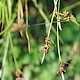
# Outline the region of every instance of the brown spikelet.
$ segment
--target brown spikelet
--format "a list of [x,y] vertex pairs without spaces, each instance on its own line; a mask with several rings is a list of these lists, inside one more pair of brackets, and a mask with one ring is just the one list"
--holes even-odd
[[45,45],[40,48],[41,49],[39,50],[43,52],[43,56],[41,61],[41,65],[43,63],[44,59],[50,48],[50,38],[48,37],[46,38],[45,39]]
[[62,60],[59,65],[60,65],[60,68],[57,72],[57,74],[60,74],[65,73],[69,66],[71,62],[71,60],[68,60],[65,64]]
[[15,80],[25,80],[23,76],[22,72],[21,72],[18,70],[16,70],[15,73]]

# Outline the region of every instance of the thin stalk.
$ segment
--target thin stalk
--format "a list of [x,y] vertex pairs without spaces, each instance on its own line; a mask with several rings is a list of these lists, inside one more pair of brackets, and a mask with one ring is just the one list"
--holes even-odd
[[0,4],[0,19],[1,21],[2,13],[1,15],[2,11],[1,13],[2,7]]
[[8,51],[9,43],[9,33],[8,31],[6,42],[4,52],[4,54],[2,62],[2,71],[1,76],[1,80],[4,80],[3,74],[4,68],[6,61]]
[[11,14],[12,10],[11,6],[12,8],[11,0],[7,0],[8,2],[8,7],[9,19],[11,19]]
[[28,43],[28,48],[29,54],[31,49],[30,46],[30,40],[28,32],[27,28],[28,29],[27,27],[26,30],[26,36]]
[[30,49],[31,51],[30,46],[30,40],[28,32],[28,2],[29,1],[25,0],[25,6],[26,18],[26,36],[28,43],[28,50],[30,54]]
[[57,42],[58,50],[59,62],[62,61],[61,58],[60,52],[59,41],[59,37],[58,26],[58,22],[57,25]]
[[80,27],[80,24],[77,22],[72,22],[74,23],[78,26]]
[[[23,20],[23,11],[22,4],[21,0],[18,0],[18,25],[20,28],[24,27],[22,26],[23,22],[20,24],[20,21]],[[20,34],[22,38],[23,36],[23,32],[24,31],[20,30]]]
[[58,50],[59,60],[60,63],[61,59],[60,50],[59,43],[59,34],[58,30],[59,24],[58,26],[58,21],[60,21],[59,18],[59,12],[60,4],[60,0],[58,2],[58,9],[57,22],[57,42]]
[[[16,4],[15,12],[11,15],[11,10],[12,12],[11,8],[8,9],[9,11],[9,15],[10,13],[9,18],[10,18],[12,19],[7,20],[6,18],[7,22],[9,22],[9,23],[6,27],[1,33],[0,31],[0,35],[2,35],[3,34],[10,29],[13,22],[16,17],[16,12],[15,14],[17,6]],[[4,16],[8,18],[8,14],[6,10],[7,10],[7,7],[5,4],[5,12],[6,16]],[[11,17],[12,15],[12,18]]]
[[52,27],[52,23],[55,15],[56,8],[54,8],[53,15],[52,16],[50,25],[48,33],[48,38],[50,36],[50,32]]
[[20,74],[23,74],[18,67],[18,65],[14,52],[15,52],[12,40],[11,35],[10,33],[10,39],[9,37],[10,41],[10,42],[12,53],[13,57],[16,69]]
[[0,31],[0,35],[4,34],[11,26],[13,22],[16,17],[16,14],[14,14],[12,19],[10,21],[6,28],[1,32]]
[[11,35],[10,33],[10,38],[9,36],[10,42],[12,53],[14,60],[15,66],[17,70],[18,68],[18,66],[15,55],[14,54],[14,49],[12,41]]
[[3,30],[4,20],[4,9],[5,5],[4,7],[5,2],[2,7],[2,23],[1,32]]
[[57,9],[57,1],[59,0],[56,1],[54,0],[54,5],[55,5],[52,17],[49,30],[48,33],[48,37],[49,37],[52,25],[53,19],[55,15],[55,13]]
[[42,64],[46,55],[46,53],[43,53],[43,58],[42,56],[41,64]]
[[[63,61],[61,59],[60,51],[59,40],[59,36],[58,27],[60,26],[57,21],[57,39],[58,50],[59,60],[59,62]],[[59,16],[60,3],[60,0],[58,2],[58,11],[57,20],[58,21],[60,21]],[[65,80],[63,72],[61,73],[62,79],[63,80]]]
[[[2,75],[1,80],[5,80],[4,79],[3,73],[6,60],[7,56],[8,48],[9,47],[9,43],[10,32],[11,31],[7,32],[6,36],[7,34],[7,39],[5,47],[3,59],[2,64]],[[5,17],[7,22],[7,25],[9,25],[8,23],[9,19],[8,21],[8,16],[7,17],[6,15],[8,15],[7,9],[6,5],[4,8],[5,13],[6,13]],[[6,10],[5,11],[5,9],[6,9]],[[4,15],[4,14],[3,13],[3,15]]]
[[63,72],[62,71],[61,77],[62,75],[62,80],[65,80]]
[[[38,5],[36,0],[32,0],[34,4],[34,5],[38,10],[44,20],[50,23],[50,22],[46,15],[39,5]],[[52,30],[57,37],[57,33],[53,25],[52,26]],[[63,44],[64,43],[61,37],[60,36],[60,40]]]
[[28,0],[25,0],[25,7],[26,19],[26,24],[28,27]]
[[[39,26],[44,25],[49,23],[51,22],[45,22],[47,23],[44,22],[42,23],[32,24],[28,25],[29,27],[32,26]],[[54,21],[52,23],[62,22],[65,23],[70,21]]]
[[8,26],[9,24],[8,25],[9,20],[8,18],[9,16],[8,15],[7,6],[5,6],[5,18],[7,19],[5,19],[7,23]]

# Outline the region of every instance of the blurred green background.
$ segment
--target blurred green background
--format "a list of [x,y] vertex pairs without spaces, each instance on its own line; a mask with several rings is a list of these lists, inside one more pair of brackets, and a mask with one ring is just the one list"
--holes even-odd
[[[58,56],[57,47],[56,36],[52,30],[50,36],[52,40],[53,41],[54,41],[56,45],[56,48],[51,41],[50,45],[51,43],[51,47],[50,50],[46,56],[44,61],[42,65],[40,63],[43,53],[41,52],[40,51],[40,47],[44,45],[45,43],[45,37],[47,37],[45,24],[41,25],[33,25],[43,23],[45,22],[37,8],[35,6],[32,0],[28,0],[28,5],[29,17],[28,15],[29,26],[28,31],[30,39],[31,48],[31,52],[29,54],[28,49],[28,45],[26,37],[24,31],[24,36],[23,38],[21,37],[19,32],[14,32],[10,33],[12,40],[13,44],[13,48],[12,50],[10,45],[6,46],[8,42],[8,32],[10,32],[11,25],[15,22],[17,21],[17,9],[18,1],[16,0],[0,0],[0,29],[2,25],[1,21],[4,22],[4,31],[6,29],[6,31],[0,36],[0,73],[2,69],[2,64],[5,53],[7,52],[4,68],[3,72],[3,76],[4,80],[15,80],[14,75],[14,71],[16,70],[12,53],[13,52],[17,61],[19,69],[23,72],[25,80],[61,80],[61,75],[57,75],[57,71],[59,68]],[[70,22],[66,22],[61,24],[62,26],[62,31],[59,31],[60,35],[60,36],[64,42],[64,44],[63,45],[60,41],[60,46],[62,59],[65,63],[67,60],[71,60],[71,63],[66,73],[65,74],[65,80],[80,80],[80,26],[78,26],[74,23]],[[67,10],[76,17],[78,23],[80,24],[80,0],[61,0],[60,12]],[[53,0],[38,0],[37,2],[46,15],[49,20],[51,19],[51,16],[50,16],[54,8]],[[9,7],[8,1],[11,1],[12,7],[11,17],[9,20],[9,15],[10,15],[8,11]],[[25,0],[22,0],[22,3],[24,15],[24,22],[25,20]],[[53,23],[55,30],[56,28],[56,24]],[[8,27],[8,29],[7,30],[6,28]]]

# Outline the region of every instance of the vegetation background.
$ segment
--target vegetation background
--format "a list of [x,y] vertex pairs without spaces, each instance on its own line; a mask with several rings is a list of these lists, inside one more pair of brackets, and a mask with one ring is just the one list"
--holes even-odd
[[[52,42],[49,44],[51,44],[51,48],[47,55],[46,56],[44,61],[42,65],[40,63],[43,53],[41,52],[40,51],[40,47],[44,45],[45,43],[45,41],[44,41],[47,34],[46,33],[46,27],[44,26],[48,25],[48,24],[41,15],[38,9],[36,8],[34,2],[33,4],[33,0],[28,0],[28,22],[29,26],[28,29],[29,39],[31,46],[31,50],[29,54],[28,47],[28,41],[26,37],[25,30],[24,28],[23,30],[23,34],[24,36],[22,38],[19,32],[20,30],[19,31],[11,32],[11,28],[13,24],[17,22],[17,17],[18,17],[17,13],[18,7],[18,1],[16,0],[0,0],[0,26],[1,30],[0,35],[0,72],[1,72],[3,68],[3,80],[15,80],[15,76],[14,72],[16,71],[16,66],[23,72],[25,80],[61,80],[61,76],[56,74],[59,67],[57,47],[56,36],[52,30],[50,36],[52,40],[56,44],[56,48]],[[61,37],[64,43],[60,42],[61,55],[64,62],[68,61],[66,60],[71,60],[71,63],[66,73],[65,74],[65,80],[80,80],[80,26],[76,25],[75,23],[69,22],[62,22],[62,31],[59,31]],[[80,0],[61,0],[60,11],[61,12],[65,11],[66,10],[68,11],[76,17],[78,23],[80,24]],[[53,0],[37,0],[38,4],[40,7],[44,12],[49,20],[51,19],[51,14],[53,10],[54,7]],[[24,23],[26,23],[25,6],[25,0],[21,0],[24,14]],[[53,23],[55,30],[56,28],[56,23]],[[45,22],[46,22],[46,24],[44,24]],[[2,27],[3,25],[3,29]],[[10,2],[12,3],[9,3]],[[5,64],[2,64],[3,63]]]

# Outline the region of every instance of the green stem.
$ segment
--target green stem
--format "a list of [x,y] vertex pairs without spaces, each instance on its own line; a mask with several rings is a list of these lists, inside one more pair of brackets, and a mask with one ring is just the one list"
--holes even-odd
[[5,6],[3,4],[2,9],[2,23],[1,32],[3,30],[4,20],[4,8]]
[[59,62],[61,61],[60,49],[59,44],[59,37],[58,26],[58,22],[57,24],[57,42],[58,50]]
[[5,45],[4,54],[2,62],[2,71],[1,76],[1,80],[4,80],[4,75],[3,77],[4,72],[3,74],[4,70],[4,68],[6,61],[8,51],[9,43],[9,33],[8,31],[6,43]]
[[[32,0],[35,6],[36,7],[43,18],[44,20],[50,23],[50,22],[43,10],[42,11],[41,7],[38,6],[40,5],[38,5],[36,0]],[[52,30],[57,37],[57,33],[53,25],[52,26]],[[63,44],[64,43],[62,39],[61,38],[60,36],[60,40]]]
[[[32,26],[39,26],[44,25],[50,23],[48,22],[44,22],[42,23],[31,24],[27,26],[29,27]],[[70,21],[58,21],[59,22],[65,23],[68,22],[72,22]],[[51,23],[57,23],[57,21],[55,21],[53,22]],[[26,27],[26,24],[25,25]]]
[[80,27],[80,24],[77,22],[72,22],[74,23],[78,26]]
[[10,22],[5,29],[1,32],[0,31],[0,35],[1,35],[7,31],[9,29],[10,29],[11,26],[13,22],[16,17],[16,14],[14,14],[12,20],[8,21]]
[[14,52],[15,52],[14,49],[12,41],[11,34],[10,35],[10,43],[13,56],[16,69],[18,69],[18,65],[16,59]]
[[[59,25],[57,21],[57,24],[57,41],[58,49],[59,61],[60,63],[62,61],[61,57],[60,52],[59,39],[59,34],[58,29]],[[60,3],[60,0],[58,2],[58,11],[57,20],[58,21],[60,21],[59,16]],[[65,80],[63,72],[61,73],[62,79],[63,80]]]
[[50,32],[52,27],[52,23],[55,15],[56,8],[54,8],[53,14],[51,20],[49,29],[48,34],[48,38],[50,36]]
[[8,7],[9,19],[11,19],[11,15],[12,9],[11,11],[12,7],[11,4],[12,6],[11,1],[12,0],[7,0],[8,6]]
[[69,5],[61,10],[62,11],[66,10],[70,10],[80,5],[80,1],[77,2],[71,5]]
[[16,69],[19,73],[23,75],[23,74],[18,67],[17,61],[14,53],[15,53],[15,52],[12,41],[11,35],[10,33],[10,37],[9,40],[10,38],[10,43],[12,51],[13,56]]
[[57,22],[57,42],[58,50],[59,62],[62,61],[61,58],[60,52],[59,39],[59,34],[58,30],[59,24],[58,26],[58,21],[60,21],[59,18],[59,14],[60,4],[60,0],[58,2],[58,9]]

